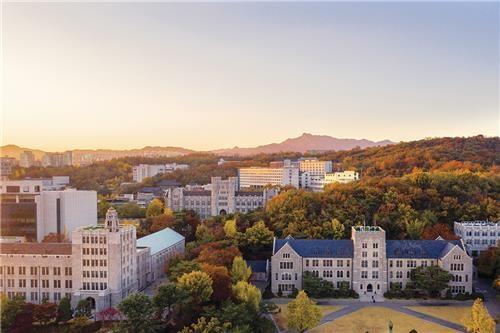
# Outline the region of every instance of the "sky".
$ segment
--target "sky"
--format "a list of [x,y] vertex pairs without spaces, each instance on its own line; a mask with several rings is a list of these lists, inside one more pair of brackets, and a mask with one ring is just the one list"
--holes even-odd
[[2,3],[2,7],[2,143],[54,151],[78,148],[139,148],[145,146],[175,146],[203,150],[236,146],[245,147],[276,142],[308,132],[346,138],[403,141],[444,136],[499,135],[499,2],[417,3],[390,2],[386,3],[147,3]]

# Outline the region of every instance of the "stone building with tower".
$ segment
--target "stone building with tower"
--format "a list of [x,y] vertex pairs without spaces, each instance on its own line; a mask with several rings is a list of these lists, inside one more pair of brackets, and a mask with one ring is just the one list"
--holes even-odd
[[339,288],[342,281],[347,282],[351,288],[359,294],[361,300],[378,300],[383,299],[383,294],[394,285],[404,288],[410,280],[410,271],[419,266],[438,266],[451,273],[453,277],[449,284],[449,290],[454,294],[459,293],[472,292],[472,282],[473,274],[472,259],[467,253],[462,240],[386,240],[385,231],[377,226],[360,226],[352,228],[351,240],[296,239],[289,237],[282,239],[275,239],[273,245],[273,254],[271,258],[271,291],[276,294],[280,291],[284,294],[289,294],[295,289],[302,289],[302,272],[309,271],[315,276],[331,282],[335,288]]

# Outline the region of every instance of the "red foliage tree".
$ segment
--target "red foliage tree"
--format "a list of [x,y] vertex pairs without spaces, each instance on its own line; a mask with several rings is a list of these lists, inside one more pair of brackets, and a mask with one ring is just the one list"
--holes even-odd
[[422,233],[422,239],[433,240],[439,237],[439,236],[446,240],[454,240],[459,239],[459,237],[455,235],[448,225],[441,223],[439,223],[432,226],[426,227]]
[[18,333],[31,332],[33,324],[34,312],[35,305],[31,303],[23,303],[21,311],[17,315],[13,323],[12,327],[9,331],[9,333]]
[[241,253],[237,247],[233,245],[227,246],[227,244],[223,242],[215,242],[204,244],[198,248],[201,249],[198,256],[195,260],[200,263],[204,263],[216,266],[224,266],[229,269],[232,265],[233,259],[237,256],[241,256]]
[[208,274],[212,278],[213,282],[212,284],[213,292],[211,297],[212,301],[217,302],[221,302],[231,297],[232,293],[231,282],[231,278],[229,272],[227,268],[223,266],[216,266],[208,264],[202,264],[201,266],[202,270]]
[[45,302],[43,303],[35,306],[34,311],[34,321],[36,321],[43,325],[45,325],[56,319],[57,315],[57,306],[55,303]]
[[111,321],[118,320],[121,318],[121,314],[117,309],[113,307],[109,307],[109,308],[103,310],[99,312],[98,312],[96,316],[98,320],[105,321]]

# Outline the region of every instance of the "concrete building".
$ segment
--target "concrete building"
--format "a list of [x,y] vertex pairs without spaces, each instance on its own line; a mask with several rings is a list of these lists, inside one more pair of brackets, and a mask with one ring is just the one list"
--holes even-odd
[[223,180],[219,177],[212,177],[210,186],[191,190],[187,188],[179,188],[167,190],[165,200],[166,206],[173,211],[192,210],[196,212],[201,218],[205,218],[222,214],[228,214],[238,212],[248,212],[265,206],[268,200],[277,195],[277,189],[265,189],[257,191],[244,191],[238,190],[238,179],[230,176],[227,180]]
[[467,249],[468,254],[476,258],[481,252],[486,250],[490,247],[496,247],[500,246],[500,223],[487,221],[465,221],[461,222],[454,222],[454,231],[457,236],[461,237]]
[[329,173],[325,174],[324,186],[325,185],[333,183],[348,183],[354,181],[359,180],[359,173],[354,171],[342,171],[344,172],[339,172]]
[[35,200],[37,207],[37,242],[42,241],[45,235],[52,233],[57,233],[69,237],[73,231],[82,226],[88,225],[89,221],[93,221],[97,219],[97,193],[94,191],[84,191],[69,189],[62,191],[43,191]]
[[394,284],[404,288],[410,279],[410,271],[419,266],[428,266],[437,265],[450,272],[454,277],[449,284],[451,293],[466,292],[472,292],[472,258],[468,256],[462,241],[431,240],[386,240],[384,230],[379,227],[352,227],[352,240],[316,240],[287,238],[274,240],[271,262],[271,285],[273,293],[290,294],[294,288],[302,289],[302,275],[304,271],[309,271],[315,276],[331,282],[335,288],[339,288],[342,281],[347,282],[351,288],[359,294],[361,300],[370,301],[383,299],[383,294]]
[[183,255],[184,247],[184,238],[169,228],[151,235],[145,240],[136,241],[136,231],[134,226],[120,224],[115,210],[111,208],[107,211],[105,224],[95,224],[79,228],[72,233],[71,243],[0,243],[0,291],[11,298],[17,295],[22,296],[27,302],[40,303],[45,299],[51,302],[58,302],[65,296],[71,299],[72,307],[76,306],[79,300],[85,299],[89,301],[94,313],[110,307],[116,307],[129,293],[142,289],[154,281],[156,277],[160,276],[159,271],[173,255]]
[[306,172],[310,175],[323,176],[327,173],[332,173],[332,161],[321,161],[316,158],[309,158],[305,159],[299,159],[299,169],[301,173]]
[[264,187],[269,185],[274,186],[290,186],[298,188],[299,186],[299,168],[295,166],[285,166],[281,167],[251,167],[238,169],[239,188],[260,187]]
[[72,157],[72,153],[71,151],[67,151],[63,153],[47,153],[43,155],[42,160],[42,166],[47,167],[58,167],[71,166],[73,163]]
[[63,190],[68,186],[69,182],[69,176],[54,176],[51,178],[27,179],[19,180],[4,180],[0,181],[0,194],[8,194],[14,196],[18,194],[20,195],[39,194],[43,191],[59,190]]
[[20,154],[20,160],[19,165],[22,167],[28,168],[35,165],[35,157],[32,151],[25,151]]
[[159,164],[155,165],[145,164],[140,164],[133,167],[133,182],[142,182],[145,178],[149,178],[161,174],[172,172],[176,170],[184,170],[189,168],[189,165],[185,164],[169,163],[171,164]]
[[0,157],[0,178],[5,179],[3,178],[7,178],[11,175],[13,166],[17,165],[17,161],[16,159],[11,157],[6,156],[4,157]]

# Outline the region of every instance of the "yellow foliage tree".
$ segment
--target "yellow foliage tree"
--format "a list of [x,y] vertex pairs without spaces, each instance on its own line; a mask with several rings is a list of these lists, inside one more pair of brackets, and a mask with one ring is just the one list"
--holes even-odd
[[303,332],[314,327],[318,325],[322,317],[322,314],[320,309],[315,302],[310,299],[304,291],[299,291],[296,298],[287,305],[287,325],[290,330],[298,332]]
[[495,333],[495,322],[491,316],[489,315],[488,311],[484,305],[482,300],[478,298],[475,301],[471,309],[471,312],[469,316],[465,318],[463,322],[467,332],[474,333]]

